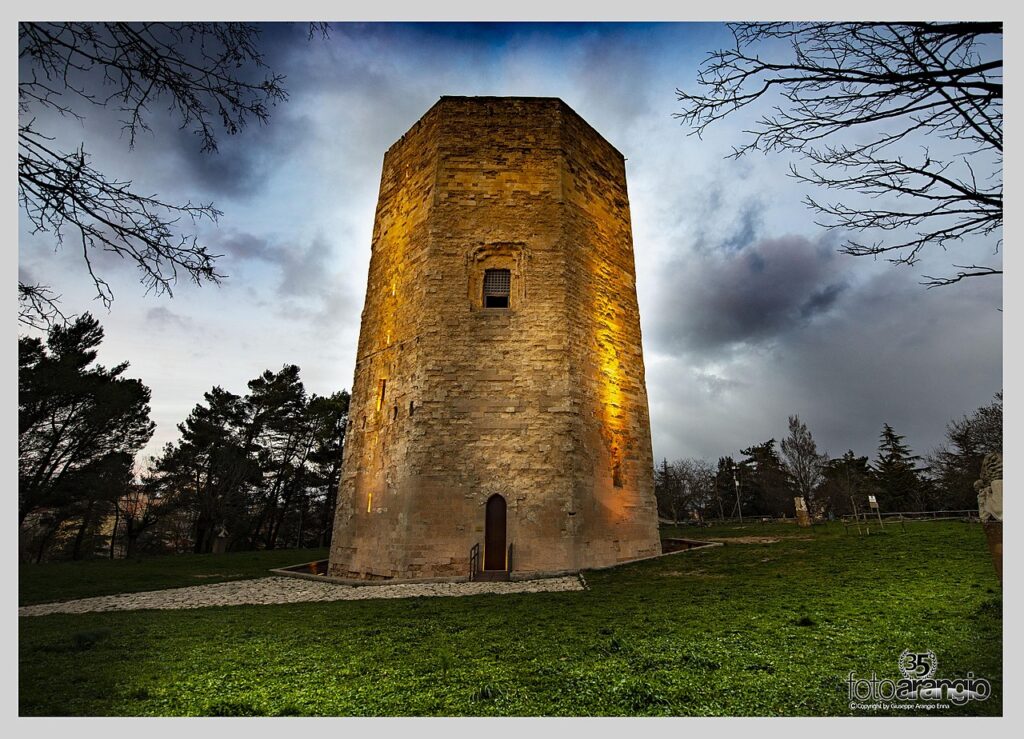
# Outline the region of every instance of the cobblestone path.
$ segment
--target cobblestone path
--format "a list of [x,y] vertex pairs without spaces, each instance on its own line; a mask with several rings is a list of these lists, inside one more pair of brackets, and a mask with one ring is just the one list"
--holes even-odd
[[490,593],[499,594],[582,590],[583,586],[578,576],[561,577],[514,582],[475,582],[429,583],[353,586],[288,577],[270,577],[162,590],[94,597],[62,602],[19,607],[19,616],[36,616],[52,614],[147,609],[182,609],[218,606],[279,604],[318,601],[355,600],[379,598],[462,596]]

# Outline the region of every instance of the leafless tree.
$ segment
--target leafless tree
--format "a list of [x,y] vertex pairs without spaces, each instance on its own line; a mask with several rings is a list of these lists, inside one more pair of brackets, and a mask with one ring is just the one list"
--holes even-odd
[[162,517],[176,512],[172,501],[167,501],[155,496],[142,485],[133,483],[129,485],[125,494],[115,500],[115,523],[111,534],[110,547],[110,559],[114,558],[116,539],[120,533],[123,556],[128,559],[136,553],[136,546],[142,534],[160,522]]
[[[898,232],[894,242],[847,239],[840,251],[857,256],[883,256],[894,264],[914,265],[925,246],[948,247],[968,237],[990,238],[994,255],[1002,246],[1002,22],[838,23],[730,23],[736,46],[712,52],[702,65],[696,82],[704,89],[702,95],[676,90],[683,110],[675,115],[699,135],[711,124],[761,100],[774,105],[746,132],[750,138],[731,153],[736,158],[752,151],[787,151],[805,158],[811,166],[805,171],[791,165],[791,174],[802,182],[867,197],[878,205],[864,209],[859,203],[825,203],[809,197],[804,202],[823,217],[819,225],[850,232]],[[952,284],[969,277],[1002,273],[1001,266],[953,264],[956,274],[924,277],[929,287]],[[781,61],[760,56],[751,47],[761,46],[769,55],[786,42],[792,55]],[[896,144],[921,143],[919,155],[898,152]]]
[[685,458],[669,463],[665,461],[655,470],[656,486],[656,496],[663,511],[671,516],[674,522],[678,524],[680,516],[692,511],[698,514],[711,504],[715,494],[715,467],[705,460],[697,458]]
[[[204,219],[215,221],[221,213],[210,203],[174,203],[139,191],[132,182],[107,175],[94,168],[84,146],[65,152],[38,127],[38,113],[83,118],[83,108],[116,106],[130,148],[147,125],[152,104],[165,101],[183,128],[192,127],[203,151],[216,151],[218,131],[235,134],[252,120],[266,123],[273,105],[286,99],[282,76],[267,71],[258,45],[259,27],[243,23],[20,23],[19,28],[19,202],[34,233],[53,233],[58,249],[67,237],[77,244],[100,301],[108,307],[113,296],[110,286],[94,269],[95,250],[109,251],[136,264],[147,292],[170,293],[180,274],[198,284],[219,281],[214,255],[199,241],[192,228]],[[45,326],[64,317],[56,305],[56,298],[46,285],[19,283],[20,319],[27,325]],[[319,23],[311,31],[327,32]]]

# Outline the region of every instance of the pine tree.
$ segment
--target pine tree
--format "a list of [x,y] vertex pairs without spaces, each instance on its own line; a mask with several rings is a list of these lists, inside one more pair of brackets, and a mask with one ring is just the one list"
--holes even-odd
[[152,435],[154,427],[149,418],[150,390],[140,380],[123,377],[128,367],[127,361],[110,368],[94,364],[104,333],[97,320],[87,313],[67,326],[57,325],[50,329],[45,346],[39,338],[19,338],[19,523],[23,523],[31,513],[46,519],[45,530],[35,556],[41,557],[50,538],[65,521],[79,521],[71,552],[75,559],[87,553],[86,539],[132,482],[135,455]]
[[853,513],[851,498],[857,501],[858,506],[865,505],[867,495],[876,493],[873,478],[873,473],[867,456],[856,456],[852,450],[848,450],[842,457],[830,459],[823,469],[823,481],[816,493],[816,502],[828,513],[839,515],[846,513]]
[[924,470],[917,467],[920,456],[912,454],[910,447],[903,442],[905,437],[896,433],[889,424],[885,423],[881,432],[877,458],[874,464],[874,481],[878,488],[878,502],[884,511],[916,511],[927,510],[930,506],[927,486],[924,483],[921,474]]
[[739,465],[744,514],[775,516],[784,516],[793,511],[793,485],[789,475],[782,462],[775,447],[776,442],[774,438],[740,451],[747,457]]
[[306,410],[314,429],[314,445],[309,457],[314,476],[313,484],[322,494],[317,500],[320,507],[318,545],[323,546],[330,544],[343,456],[345,433],[347,428],[350,399],[349,393],[343,390],[328,396],[312,396]]
[[260,481],[258,462],[248,453],[246,414],[240,397],[216,386],[204,395],[205,404],[197,404],[183,424],[177,425],[182,437],[179,442],[166,444],[161,456],[153,461],[153,469],[148,481],[150,489],[176,506],[188,511],[193,519],[193,548],[196,553],[210,552],[219,528],[224,527],[235,541],[245,529],[249,516],[246,492]]

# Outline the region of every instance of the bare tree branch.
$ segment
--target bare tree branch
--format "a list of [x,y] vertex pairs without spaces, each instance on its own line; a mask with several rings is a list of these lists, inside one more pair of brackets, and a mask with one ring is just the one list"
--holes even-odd
[[211,205],[171,204],[133,190],[131,182],[110,180],[91,166],[83,148],[69,155],[51,148],[48,139],[37,133],[30,122],[19,130],[19,202],[35,233],[53,233],[58,244],[63,243],[65,231],[70,228],[77,232],[84,262],[96,289],[98,299],[107,307],[114,298],[108,283],[94,273],[91,252],[97,249],[115,253],[134,262],[142,274],[141,280],[148,292],[171,294],[180,270],[198,285],[203,281],[218,282],[221,277],[214,268],[215,255],[209,254],[205,246],[199,245],[195,236],[179,235],[176,225],[180,217],[186,214],[193,223],[205,218],[215,221],[221,213]]
[[[823,203],[809,196],[804,203],[824,217],[819,226],[846,231],[916,231],[896,243],[847,241],[840,250],[851,255],[883,255],[894,264],[915,264],[923,247],[937,245],[944,249],[968,236],[992,238],[994,252],[999,252],[1002,221],[1002,95],[1001,22],[985,22],[923,23],[730,23],[736,46],[712,52],[700,67],[697,80],[703,95],[676,90],[683,110],[675,115],[699,137],[708,126],[758,101],[773,101],[773,107],[744,132],[750,139],[733,150],[732,158],[754,151],[786,151],[800,155],[811,164],[806,172],[791,166],[791,174],[801,182],[885,201],[885,207],[864,209],[860,203]],[[893,145],[916,137],[937,137],[962,149],[942,160],[930,157],[927,148],[918,162],[889,152]],[[792,56],[786,61],[769,61],[749,51],[752,46],[775,40],[788,42]],[[949,278],[928,278],[933,284],[953,284],[967,276],[999,274],[1001,270],[987,266]],[[863,130],[855,143],[829,143],[855,128]],[[975,168],[991,170],[979,183]]]
[[927,282],[922,283],[929,288],[949,285],[959,281],[970,277],[996,275],[1000,275],[1004,272],[1000,269],[975,265],[966,266],[960,265],[952,265],[956,268],[960,270],[956,275],[947,277],[934,277],[926,275],[924,276]]
[[40,284],[29,284],[19,281],[18,287],[19,301],[19,322],[30,327],[45,331],[54,325],[68,325],[76,316],[66,316],[59,307],[61,296],[55,295],[48,286]]
[[[114,297],[110,286],[95,270],[95,251],[109,251],[136,264],[147,292],[170,294],[180,274],[196,284],[217,283],[223,276],[215,270],[216,255],[200,244],[195,230],[200,220],[216,221],[220,213],[212,204],[174,203],[138,191],[130,181],[107,176],[93,167],[83,144],[71,153],[58,147],[37,126],[33,113],[39,110],[82,119],[81,106],[116,107],[131,149],[139,133],[149,130],[147,120],[153,104],[164,100],[182,128],[191,128],[199,138],[201,151],[216,152],[218,132],[237,133],[252,120],[265,124],[274,105],[287,99],[282,76],[268,72],[258,47],[259,27],[243,23],[75,23],[19,23],[19,201],[34,233],[51,233],[58,249],[68,234],[74,234],[99,300],[107,307]],[[19,290],[21,319],[25,325],[47,326],[60,314],[36,285]],[[310,35],[327,36],[327,24],[311,24]]]

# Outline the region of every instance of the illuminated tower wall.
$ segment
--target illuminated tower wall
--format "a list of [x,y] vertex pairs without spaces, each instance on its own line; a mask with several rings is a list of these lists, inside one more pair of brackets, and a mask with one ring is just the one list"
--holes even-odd
[[[361,579],[468,576],[470,549],[479,543],[492,570],[508,556],[497,549],[512,544],[512,576],[598,567],[660,553],[629,210],[623,156],[558,98],[443,97],[385,154],[377,211],[328,574]],[[488,518],[492,506],[501,508],[504,539],[495,538],[496,519]]]

